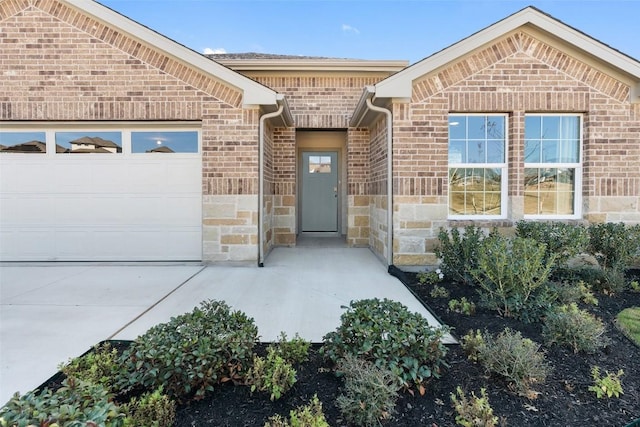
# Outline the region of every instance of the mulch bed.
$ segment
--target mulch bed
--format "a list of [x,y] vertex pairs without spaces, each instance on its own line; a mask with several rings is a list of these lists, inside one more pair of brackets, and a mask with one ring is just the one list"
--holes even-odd
[[[555,346],[544,349],[554,370],[544,385],[537,387],[541,395],[533,401],[509,392],[503,381],[484,372],[481,366],[468,361],[459,346],[450,346],[447,360],[450,366],[441,378],[430,383],[424,396],[402,393],[396,407],[396,415],[383,424],[387,426],[419,426],[438,427],[455,425],[455,415],[449,397],[459,385],[468,393],[485,388],[495,415],[501,418],[509,426],[623,426],[640,417],[640,351],[614,327],[615,315],[626,307],[640,306],[640,293],[625,292],[614,296],[597,295],[600,305],[586,307],[606,323],[611,342],[609,346],[593,354],[575,354],[570,350]],[[251,393],[248,387],[223,385],[203,400],[178,408],[176,427],[199,426],[261,426],[275,413],[287,416],[290,410],[308,403],[315,394],[322,401],[324,413],[331,426],[347,426],[334,403],[342,382],[326,369],[327,365],[318,354],[316,345],[311,353],[310,360],[298,368],[298,380],[293,389],[276,402],[271,402],[265,393]],[[453,328],[454,334],[460,336],[474,328],[497,334],[507,326],[542,344],[541,324],[524,324],[516,320],[499,317],[496,313],[479,308],[473,317],[448,312],[448,299],[434,299],[429,296],[430,287],[416,284],[414,275],[400,273],[405,284],[446,324]],[[600,366],[602,372],[624,370],[622,381],[624,393],[620,398],[598,399],[587,389],[591,383],[590,369],[595,365]],[[471,288],[454,284],[440,283],[449,289],[452,299],[464,297],[478,303],[477,293]],[[634,276],[640,280],[640,271],[633,271]]]

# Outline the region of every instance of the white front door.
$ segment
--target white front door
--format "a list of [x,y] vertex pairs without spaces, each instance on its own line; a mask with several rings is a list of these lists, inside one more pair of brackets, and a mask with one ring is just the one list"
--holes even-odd
[[319,152],[315,151],[304,151],[302,155],[302,163],[301,226],[302,232],[338,232],[338,156],[336,151]]

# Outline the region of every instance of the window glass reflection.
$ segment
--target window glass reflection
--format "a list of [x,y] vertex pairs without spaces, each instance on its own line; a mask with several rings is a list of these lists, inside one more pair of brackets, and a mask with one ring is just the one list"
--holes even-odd
[[132,153],[198,153],[198,131],[164,131],[148,132],[144,132],[132,132],[131,137]]
[[309,156],[309,173],[331,173],[331,156]]
[[45,132],[0,132],[0,152],[7,153],[37,153],[42,154],[46,153],[46,136]]
[[56,144],[64,149],[63,153],[90,153],[111,154],[122,153],[122,137],[121,132],[95,132],[88,131],[84,132],[56,132],[55,137]]

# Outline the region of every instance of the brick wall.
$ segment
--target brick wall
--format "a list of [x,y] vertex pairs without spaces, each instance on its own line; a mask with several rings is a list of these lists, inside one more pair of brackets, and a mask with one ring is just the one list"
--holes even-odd
[[202,121],[203,181],[203,252],[206,260],[256,260],[255,242],[257,235],[257,179],[258,109],[242,110],[242,93],[125,35],[55,0],[31,1],[5,0],[0,3],[0,77],[0,121],[66,121],[71,122],[94,121]]
[[476,225],[491,227],[512,227],[514,222],[524,217],[524,115],[529,112],[550,113],[574,112],[584,114],[583,177],[583,218],[589,221],[615,221],[640,222],[640,155],[638,106],[628,103],[629,88],[619,81],[524,32],[516,32],[485,49],[470,54],[444,69],[415,82],[411,104],[394,104],[394,167],[395,211],[394,236],[395,262],[399,264],[429,264],[435,261],[432,248],[440,226],[463,226],[469,221],[447,221],[448,209],[448,112],[506,113],[509,117],[508,194],[508,220],[474,221]]
[[[293,116],[296,128],[321,130],[334,129],[348,130],[348,135],[346,159],[347,163],[347,241],[350,246],[365,246],[369,244],[369,182],[368,131],[360,129],[348,129],[348,123],[365,86],[373,84],[383,79],[387,74],[378,74],[366,76],[355,76],[351,73],[336,72],[330,75],[316,76],[305,73],[286,73],[282,76],[247,75],[257,81],[285,95]],[[296,150],[295,129],[276,129],[274,136],[274,180],[275,188],[274,207],[275,245],[295,245],[297,197],[296,176]]]

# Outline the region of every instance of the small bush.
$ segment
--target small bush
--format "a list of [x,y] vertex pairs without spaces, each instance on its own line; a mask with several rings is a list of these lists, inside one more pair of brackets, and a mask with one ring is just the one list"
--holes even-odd
[[450,397],[454,408],[456,412],[456,424],[466,427],[492,427],[496,426],[498,422],[498,418],[493,415],[493,410],[490,405],[486,391],[483,387],[480,392],[480,397],[477,397],[472,390],[471,397],[467,398],[459,385],[456,390],[456,394],[451,393]]
[[397,389],[397,380],[393,373],[380,368],[369,362],[357,358],[352,355],[348,355],[337,363],[337,369],[345,378],[344,392],[336,398],[336,404],[340,411],[347,421],[358,426],[370,426],[379,425],[380,421],[387,419],[394,413],[395,404],[398,396]]
[[480,244],[485,237],[481,228],[473,226],[466,226],[462,232],[457,228],[453,228],[449,231],[441,228],[438,235],[438,245],[435,249],[435,254],[441,261],[441,268],[444,274],[452,280],[459,283],[469,284],[473,284],[473,276],[469,273],[477,267],[477,257],[480,250]]
[[572,258],[584,252],[589,242],[589,235],[587,230],[584,226],[578,225],[573,225],[557,222],[520,221],[516,223],[516,235],[523,238],[528,238],[544,244],[546,248],[546,253],[545,258],[550,259],[553,255],[555,259],[555,264],[560,266],[564,265]]
[[128,403],[122,406],[122,410],[127,415],[125,422],[125,427],[172,427],[175,420],[175,402],[163,393],[162,387],[153,392],[144,394],[139,398],[134,398]]
[[410,388],[417,385],[419,392],[424,392],[423,384],[432,377],[439,378],[442,367],[446,366],[445,359],[447,349],[440,341],[448,331],[447,327],[435,328],[429,325],[427,320],[420,314],[411,312],[401,303],[388,300],[367,299],[351,303],[347,310],[341,317],[341,323],[337,330],[324,336],[324,345],[321,350],[325,357],[336,363],[349,354],[373,363],[377,366],[392,371],[398,379],[398,385]]
[[472,315],[475,313],[476,307],[472,301],[468,301],[464,296],[459,300],[453,299],[448,302],[448,306],[450,311],[467,315]]
[[603,279],[601,285],[601,290],[606,293],[616,293],[622,291],[626,286],[626,280],[624,274],[625,269],[632,260],[640,254],[640,225],[630,226],[620,223],[591,224],[588,229],[590,238],[588,248],[588,252],[593,255],[596,259],[603,272]]
[[68,364],[59,367],[60,371],[68,377],[73,377],[80,380],[102,385],[111,392],[116,393],[116,388],[115,383],[120,373],[124,368],[120,361],[117,349],[111,347],[110,343],[106,342],[100,345],[96,345],[90,352],[82,356],[71,359]]
[[434,286],[430,292],[430,296],[433,298],[448,298],[450,295],[449,291],[445,288],[441,286],[437,285],[434,285]]
[[232,380],[240,382],[251,364],[254,346],[257,338],[257,328],[253,320],[240,311],[232,312],[229,306],[223,302],[209,300],[203,302],[191,312],[173,318],[168,322],[154,326],[135,340],[122,356],[127,368],[119,380],[122,389],[140,387],[150,390],[156,389],[162,386],[169,397],[180,402],[191,398],[200,399],[218,383]]
[[497,310],[500,315],[508,317],[515,317],[526,322],[537,320],[550,303],[551,295],[545,294],[547,281],[553,265],[553,256],[547,258],[545,245],[530,239],[518,237],[510,239],[495,233],[483,240],[480,246],[481,250],[478,254],[477,267],[471,273],[479,287],[479,292],[483,303],[491,309]]
[[288,340],[285,332],[281,332],[279,339],[276,344],[271,346],[276,353],[288,362],[292,364],[297,364],[302,363],[308,360],[309,352],[311,343],[301,338],[297,332],[292,339]]
[[467,356],[469,360],[478,361],[479,355],[482,347],[486,345],[483,334],[478,330],[472,331],[472,330],[462,337],[461,342],[461,347]]
[[54,392],[49,389],[44,389],[41,393],[29,392],[22,396],[16,393],[6,405],[0,409],[0,425],[25,427],[32,426],[87,426],[92,425],[108,427],[120,427],[124,425],[124,416],[116,405],[112,402],[113,396],[104,386],[70,377],[64,380],[61,387]]
[[294,410],[290,411],[290,416],[288,420],[279,415],[271,416],[264,427],[329,427],[322,409],[322,404],[319,400],[316,395],[308,405],[302,406]]
[[549,284],[549,290],[557,295],[556,299],[559,304],[569,304],[581,302],[582,303],[597,306],[599,302],[591,290],[590,286],[586,284],[583,280],[580,280],[576,283],[565,282],[557,283],[553,283]]
[[436,270],[418,273],[416,277],[417,277],[419,283],[425,285],[434,285],[438,283],[444,279],[444,275],[439,267]]
[[639,282],[636,280],[632,281],[629,284],[630,291],[636,293],[640,293],[640,282]]
[[535,398],[538,394],[532,389],[536,384],[544,383],[549,372],[550,368],[545,359],[544,353],[540,351],[540,345],[529,339],[522,337],[520,333],[508,328],[496,336],[488,335],[483,336],[486,345],[479,346],[477,358],[487,371],[500,375],[508,381],[509,387],[517,393],[530,398]]
[[247,381],[251,386],[251,391],[262,391],[270,393],[270,399],[273,401],[278,399],[285,393],[290,390],[296,381],[296,371],[291,364],[278,354],[274,347],[269,347],[267,353],[266,359],[258,356],[254,357],[253,365],[247,376]]
[[605,335],[605,327],[602,321],[586,311],[579,309],[575,303],[559,306],[555,308],[548,313],[543,325],[543,335],[547,344],[556,344],[569,347],[576,353],[580,352],[593,353],[598,349],[606,346],[608,341]]
[[609,373],[608,371],[606,377],[601,377],[600,371],[598,366],[593,366],[591,372],[594,384],[587,389],[595,393],[598,399],[606,397],[610,398],[615,396],[616,398],[623,394],[623,389],[620,377],[624,374],[623,370],[619,370],[617,374]]
[[588,252],[593,255],[604,270],[624,271],[632,259],[640,254],[640,225],[628,226],[623,223],[602,223],[600,224],[593,224],[588,227],[589,237]]

